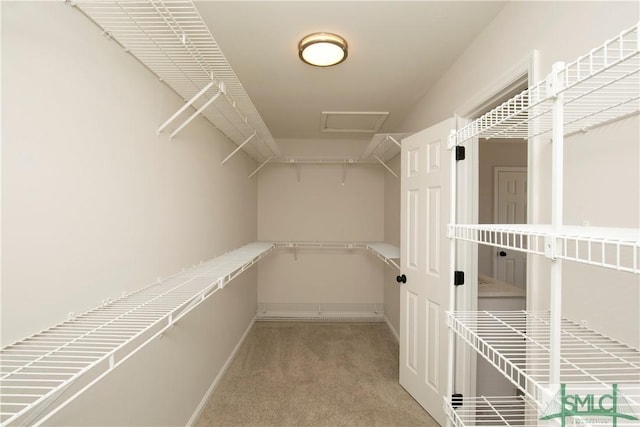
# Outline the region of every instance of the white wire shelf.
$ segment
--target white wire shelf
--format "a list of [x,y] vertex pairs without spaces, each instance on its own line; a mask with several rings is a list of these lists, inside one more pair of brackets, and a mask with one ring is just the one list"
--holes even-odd
[[445,412],[454,427],[469,427],[474,426],[481,427],[496,426],[529,427],[538,425],[539,419],[536,406],[526,398],[521,396],[479,397],[468,397],[464,396],[463,403],[459,406],[453,407],[449,399],[445,399]]
[[274,242],[274,247],[279,248],[301,249],[312,250],[368,250],[388,265],[398,270],[400,269],[399,264],[395,261],[400,258],[400,252],[399,248],[387,243],[373,242]]
[[516,224],[456,224],[449,226],[449,236],[456,239],[539,255],[623,271],[640,274],[640,229],[599,227],[561,226],[556,230],[550,225]]
[[394,267],[395,269],[400,270],[400,265],[395,261],[400,259],[400,250],[398,247],[385,243],[369,243],[366,247],[387,264]]
[[[553,425],[553,419],[562,417],[562,411],[559,396],[555,396],[546,406],[540,406],[538,402],[533,402],[523,396],[489,396],[469,397],[465,396],[461,404],[452,405],[451,401],[445,398],[445,412],[454,427],[490,427],[504,426],[519,427],[548,426]],[[637,417],[638,405],[633,403],[639,400],[638,387],[623,387],[624,391],[618,390],[615,404],[611,399],[612,387],[578,388],[571,389],[571,399],[575,396],[584,399],[584,407],[579,407],[575,413],[571,413],[573,400],[566,404],[570,408],[565,414],[564,425],[586,425],[593,427],[617,425],[621,427],[626,426],[638,426],[638,420],[625,417],[616,418],[616,424],[612,423],[613,414]],[[604,396],[604,406],[609,411],[604,417],[599,414],[588,414],[587,398],[591,393],[595,399],[594,409],[599,409],[600,398]],[[550,413],[557,416],[550,421],[541,419]]]
[[[548,313],[535,313],[523,311],[481,312],[449,312],[447,318],[450,328],[491,364],[503,374],[531,400],[537,402],[548,392],[550,345],[550,317]],[[632,347],[571,321],[563,319],[561,333],[560,382],[568,384],[596,385],[627,384],[636,387],[640,384],[640,350]],[[639,399],[632,403],[639,409]]]
[[[240,145],[256,131],[256,136],[242,147],[251,157],[260,162],[280,155],[272,136],[192,1],[188,0],[72,0],[67,3],[74,5],[101,28],[105,34],[115,40],[159,78],[186,100],[198,99],[192,104],[195,109],[203,108],[224,85],[223,96],[202,110],[201,114],[236,144]],[[196,96],[212,82],[211,90]]]
[[611,121],[637,113],[640,109],[640,49],[639,26],[636,25],[565,66],[557,75],[552,74],[459,130],[452,138],[451,144],[460,144],[473,137],[492,138],[530,138],[543,135],[550,135],[552,124],[553,97],[563,93],[564,101],[564,134],[568,135],[589,129]]
[[7,425],[14,422],[21,425],[33,423],[51,403],[64,404],[56,401],[60,395],[82,377],[83,383],[97,379],[143,347],[148,342],[161,334],[203,301],[265,256],[274,246],[269,243],[251,243],[158,282],[154,284],[5,347],[0,352],[0,424]]

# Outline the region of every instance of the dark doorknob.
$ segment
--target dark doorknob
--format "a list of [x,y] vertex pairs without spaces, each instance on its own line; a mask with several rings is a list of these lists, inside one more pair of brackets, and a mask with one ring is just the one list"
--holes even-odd
[[403,275],[399,275],[396,277],[396,281],[399,283],[406,283],[407,280],[405,274],[401,274]]
[[504,257],[508,254],[504,251],[501,251],[497,254],[501,257]]

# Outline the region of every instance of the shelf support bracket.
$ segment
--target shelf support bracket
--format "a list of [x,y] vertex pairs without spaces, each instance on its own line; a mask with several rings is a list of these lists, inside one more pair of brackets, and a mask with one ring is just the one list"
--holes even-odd
[[377,156],[374,156],[377,161],[383,166],[397,179],[398,179],[398,175],[383,161]]
[[251,178],[262,168],[271,160],[272,160],[273,156],[271,156],[256,168],[248,177],[249,180]]
[[387,138],[397,145],[400,149],[401,147],[400,141],[399,143],[393,136],[387,135]]
[[240,150],[249,142],[256,136],[257,133],[254,129],[254,132],[242,143],[231,153],[221,162],[221,165],[223,165]]
[[201,90],[178,110],[158,128],[157,133],[159,134],[172,122],[181,114],[187,109],[198,99],[216,83],[211,81]]
[[170,136],[170,140],[176,135],[194,119],[199,115],[217,99],[221,94],[225,93],[224,85],[221,83],[219,86],[219,90],[217,93],[195,112],[176,129],[173,132]]

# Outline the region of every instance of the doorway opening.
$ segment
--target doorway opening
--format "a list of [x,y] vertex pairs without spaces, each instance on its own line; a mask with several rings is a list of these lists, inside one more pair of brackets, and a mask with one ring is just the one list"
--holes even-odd
[[[478,140],[478,222],[486,224],[527,224],[527,183],[528,145],[525,139],[482,139]],[[477,308],[481,311],[501,311],[526,310],[526,253],[483,245],[478,245],[478,266]],[[478,357],[476,369],[476,396],[512,396],[518,394],[518,389],[485,360]],[[478,112],[477,118],[528,87],[528,78],[525,74],[515,85],[500,93],[490,104]]]

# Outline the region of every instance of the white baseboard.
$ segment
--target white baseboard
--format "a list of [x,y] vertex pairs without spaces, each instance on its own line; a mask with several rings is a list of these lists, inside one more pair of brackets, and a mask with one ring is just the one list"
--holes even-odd
[[228,369],[235,357],[238,351],[248,335],[257,318],[254,316],[237,344],[227,359],[219,372],[211,384],[209,388],[198,405],[195,411],[189,420],[186,426],[193,426],[200,416],[220,381]]
[[384,318],[384,319],[390,330],[397,341],[399,344],[400,340],[399,333],[397,332],[386,315],[385,313]]

